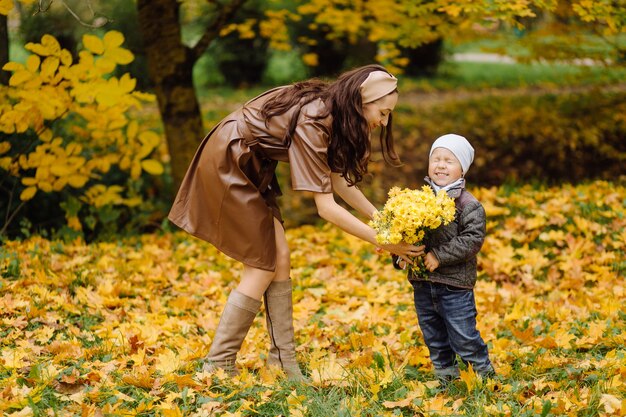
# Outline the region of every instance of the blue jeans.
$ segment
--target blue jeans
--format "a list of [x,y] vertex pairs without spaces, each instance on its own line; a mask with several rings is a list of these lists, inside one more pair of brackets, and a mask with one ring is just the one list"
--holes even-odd
[[473,290],[454,287],[449,285],[425,281],[411,281],[414,291],[414,301],[420,327],[430,353],[430,357],[435,369],[435,375],[440,378],[453,378],[459,375],[458,365],[456,359],[457,354],[463,362],[471,364],[476,373],[485,376],[493,373],[493,367],[490,361],[487,347],[476,327],[476,319],[477,313]]

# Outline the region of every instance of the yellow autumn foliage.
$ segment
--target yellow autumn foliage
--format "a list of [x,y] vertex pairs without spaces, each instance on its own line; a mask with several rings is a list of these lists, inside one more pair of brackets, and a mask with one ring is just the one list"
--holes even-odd
[[[299,17],[311,20],[310,29],[324,29],[320,32],[328,39],[344,39],[354,45],[358,40],[367,39],[378,44],[380,53],[375,58],[397,74],[410,62],[398,56],[401,48],[413,48],[442,38],[451,39],[461,39],[492,31],[499,27],[513,27],[523,29],[526,23],[543,17],[546,29],[541,31],[541,42],[552,36],[560,54],[551,57],[560,59],[576,56],[581,53],[582,48],[569,51],[562,47],[576,38],[579,42],[582,33],[595,33],[605,38],[607,47],[614,48],[614,54],[618,61],[620,55],[619,38],[626,28],[626,17],[623,12],[624,6],[618,2],[605,1],[525,0],[495,1],[445,0],[420,1],[404,0],[396,1],[384,0],[356,1],[334,0],[309,0],[299,3],[297,10]],[[538,48],[547,50],[551,47],[538,42]],[[545,51],[533,51],[538,56],[544,56]],[[582,21],[586,26],[573,23]],[[585,54],[594,54],[588,50]]]
[[404,273],[393,268],[387,254],[377,254],[373,247],[330,226],[287,229],[291,255],[297,356],[312,381],[309,386],[288,384],[279,372],[264,366],[269,342],[263,317],[256,318],[239,356],[243,376],[231,381],[223,372],[205,373],[200,370],[230,290],[237,286],[242,267],[209,245],[181,232],[138,236],[117,241],[89,244],[79,241],[65,244],[36,237],[21,241],[6,241],[0,251],[0,411],[5,415],[24,415],[54,411],[58,414],[103,415],[275,416],[280,415],[312,415],[390,416],[405,415],[453,416],[466,415],[521,416],[539,415],[549,406],[551,416],[622,416],[626,410],[622,395],[626,387],[626,326],[623,309],[626,299],[624,250],[626,246],[626,184],[597,181],[586,184],[536,189],[532,187],[470,189],[485,205],[489,222],[486,242],[478,257],[479,278],[475,289],[480,333],[490,346],[490,353],[499,377],[484,380],[467,367],[451,389],[444,389],[436,382],[413,307],[411,287]]
[[26,6],[30,5],[36,1],[37,0],[0,0],[0,14],[3,15],[8,15],[13,9],[16,1]]
[[[144,103],[155,101],[154,96],[136,91],[136,80],[126,73],[118,78],[111,73],[120,65],[128,64],[134,59],[133,54],[122,47],[125,38],[120,32],[110,31],[101,38],[94,35],[84,35],[83,41],[84,50],[80,51],[78,61],[74,62],[69,51],[62,49],[58,41],[51,35],[44,35],[39,43],[29,43],[24,46],[31,54],[24,63],[8,62],[2,70],[12,72],[8,88],[0,90],[3,105],[0,106],[0,136],[0,170],[19,180],[24,187],[19,197],[23,202],[32,199],[38,192],[59,193],[69,190],[71,195],[88,204],[94,204],[98,207],[108,205],[137,205],[136,199],[123,197],[125,190],[118,186],[107,186],[102,179],[114,166],[127,173],[131,179],[136,180],[145,172],[151,175],[160,175],[164,172],[162,162],[152,156],[162,141],[158,134],[139,125],[130,112],[141,109]],[[74,214],[67,213],[75,229],[78,225]]]

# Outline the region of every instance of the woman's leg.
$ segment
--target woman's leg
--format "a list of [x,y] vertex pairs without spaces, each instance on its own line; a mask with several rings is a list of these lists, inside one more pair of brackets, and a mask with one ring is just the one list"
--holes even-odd
[[218,326],[215,332],[209,352],[206,357],[206,362],[202,369],[208,373],[219,368],[223,369],[232,376],[237,376],[239,372],[236,366],[236,358],[244,339],[248,332],[261,305],[260,301],[243,294],[237,290],[233,290],[230,294],[221,316]]
[[287,243],[283,226],[278,219],[274,218],[275,239],[276,247],[276,266],[275,271],[268,271],[245,265],[241,280],[236,290],[254,299],[260,300],[270,284],[274,281],[288,281],[290,277],[290,252]]
[[277,258],[276,270],[274,279],[268,287],[264,294],[266,313],[266,321],[271,343],[268,359],[268,365],[281,367],[291,380],[303,381],[305,380],[296,361],[293,320],[292,284],[290,277],[290,264],[289,257],[290,253],[282,224],[275,219]]
[[235,365],[237,355],[252,323],[261,305],[261,298],[275,278],[282,278],[282,282],[289,282],[289,252],[282,225],[275,219],[277,258],[275,271],[268,271],[245,265],[240,283],[237,288],[231,292],[215,333],[204,370],[211,371],[217,368],[222,368],[232,375],[237,375],[238,371]]

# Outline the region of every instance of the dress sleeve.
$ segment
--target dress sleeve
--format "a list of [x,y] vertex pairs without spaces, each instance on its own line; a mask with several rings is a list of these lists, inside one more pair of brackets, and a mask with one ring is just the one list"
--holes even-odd
[[306,118],[297,125],[288,151],[291,174],[291,181],[293,190],[302,190],[325,193],[332,193],[331,176],[331,170],[329,166],[327,158],[330,133],[325,119],[314,119]]

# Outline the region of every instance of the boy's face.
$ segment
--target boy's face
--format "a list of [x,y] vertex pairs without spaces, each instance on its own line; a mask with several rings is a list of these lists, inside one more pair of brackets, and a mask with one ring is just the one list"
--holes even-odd
[[453,153],[448,149],[439,147],[433,151],[429,159],[429,163],[428,174],[432,181],[439,186],[442,187],[452,183],[462,177],[462,167],[460,163]]

